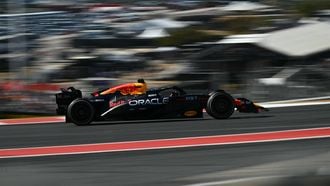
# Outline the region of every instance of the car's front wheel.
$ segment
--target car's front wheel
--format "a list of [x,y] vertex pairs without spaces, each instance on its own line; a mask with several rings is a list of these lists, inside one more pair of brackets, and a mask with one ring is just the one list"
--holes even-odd
[[68,108],[67,117],[69,117],[69,120],[73,122],[75,124],[81,126],[90,124],[93,120],[95,111],[93,106],[92,105],[88,100],[81,99],[77,99],[72,102],[71,103]]
[[232,97],[232,96],[225,92],[214,92],[209,98],[207,102],[206,110],[209,115],[217,119],[226,119],[230,117],[233,113],[235,108],[234,101],[234,100]]

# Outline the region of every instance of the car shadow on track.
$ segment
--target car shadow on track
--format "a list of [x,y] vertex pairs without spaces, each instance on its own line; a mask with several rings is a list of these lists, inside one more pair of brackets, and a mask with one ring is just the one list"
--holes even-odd
[[271,115],[264,115],[260,116],[234,116],[228,119],[255,119],[262,118],[266,118],[275,117]]
[[188,119],[166,119],[148,120],[137,120],[119,121],[106,121],[91,123],[93,124],[87,126],[105,125],[111,125],[128,124],[137,124],[154,123],[158,123],[175,122],[180,122],[195,121],[199,121],[212,120],[212,118],[192,118]]
[[[181,119],[164,119],[146,120],[137,120],[119,121],[104,121],[92,123],[92,125],[87,125],[89,126],[106,125],[110,125],[129,124],[135,124],[158,123],[177,122],[197,121],[216,120],[210,116],[207,116],[203,118],[199,118]],[[226,120],[250,119],[267,118],[273,117],[275,116],[269,115],[262,115],[260,116],[234,116]]]

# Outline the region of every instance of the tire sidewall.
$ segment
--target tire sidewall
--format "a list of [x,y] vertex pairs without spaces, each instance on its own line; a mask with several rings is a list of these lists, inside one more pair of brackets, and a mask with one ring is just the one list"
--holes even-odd
[[[67,115],[70,121],[71,121],[75,124],[81,126],[90,124],[93,120],[94,118],[95,110],[91,103],[87,100],[83,99],[76,99],[69,105]],[[82,103],[86,105],[89,110],[89,117],[87,117],[88,119],[83,120],[85,121],[80,121],[74,116],[73,112],[77,112],[72,110],[78,103]]]
[[[230,94],[223,92],[214,92],[209,98],[207,102],[206,110],[208,114],[214,118],[219,119],[226,119],[230,117],[233,113],[235,108],[234,104],[234,100]],[[227,111],[223,113],[218,113],[215,107],[216,102],[220,102],[218,101],[225,101],[227,105]]]

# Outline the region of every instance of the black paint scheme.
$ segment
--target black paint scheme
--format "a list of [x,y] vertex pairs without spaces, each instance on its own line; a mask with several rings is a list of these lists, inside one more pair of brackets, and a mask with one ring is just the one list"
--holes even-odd
[[222,90],[215,91],[208,94],[189,94],[177,86],[172,87],[148,90],[145,94],[137,95],[123,95],[119,92],[105,95],[94,94],[90,97],[86,98],[82,98],[82,94],[80,90],[71,87],[67,89],[62,89],[60,93],[56,94],[57,114],[66,116],[66,122],[72,122],[78,125],[87,125],[94,121],[115,120],[157,119],[178,118],[199,118],[203,117],[203,110],[205,109],[209,115],[217,119],[225,119],[230,117],[234,111],[235,107],[235,101],[229,94]]

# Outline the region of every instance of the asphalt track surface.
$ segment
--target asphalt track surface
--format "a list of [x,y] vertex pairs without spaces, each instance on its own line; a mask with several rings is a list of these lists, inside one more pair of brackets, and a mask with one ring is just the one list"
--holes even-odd
[[[282,172],[294,168],[299,171],[291,170],[295,173],[301,171],[301,164],[293,161],[304,162],[320,155],[324,158],[317,158],[321,163],[312,163],[307,165],[309,171],[318,170],[320,165],[328,165],[330,160],[330,138],[321,138],[319,139],[310,139],[274,142],[240,144],[216,146],[136,151],[54,156],[4,159],[0,159],[0,185],[101,185],[183,185],[227,180],[241,178],[245,176],[259,176],[268,171],[257,171],[252,175],[243,175],[239,170],[247,169],[250,174],[252,170],[259,170],[261,165],[262,170],[273,170],[265,176],[273,176],[275,167],[283,167]],[[317,106],[308,106],[281,108],[275,108],[268,112],[260,114],[247,114],[235,113],[229,120],[214,120],[207,116],[203,119],[191,120],[153,121],[107,122],[99,123],[86,127],[78,127],[72,124],[59,123],[26,125],[0,126],[0,149],[83,144],[176,138],[202,136],[250,133],[272,131],[326,127],[330,127],[330,105],[319,105]]]

